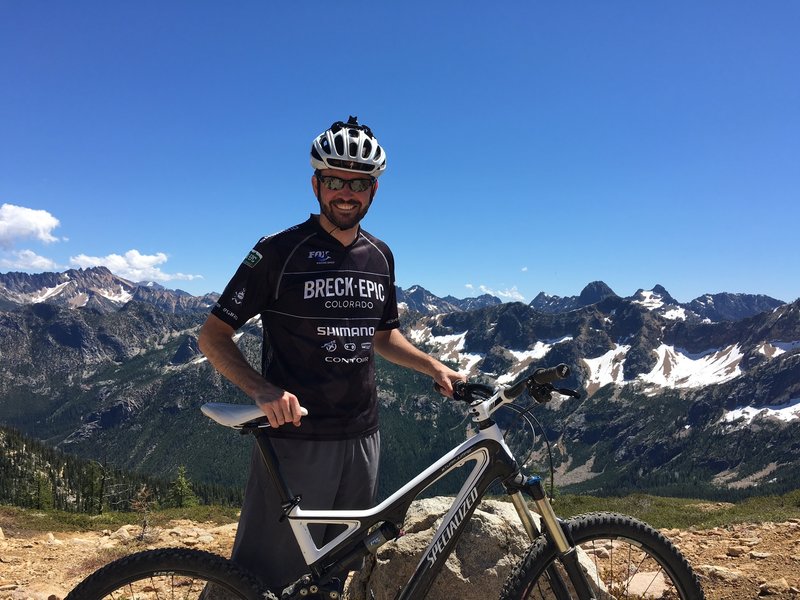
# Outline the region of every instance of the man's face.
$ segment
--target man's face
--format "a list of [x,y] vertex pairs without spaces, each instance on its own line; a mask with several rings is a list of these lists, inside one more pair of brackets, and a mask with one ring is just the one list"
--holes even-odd
[[373,194],[373,187],[377,191],[377,181],[362,191],[354,192],[347,182],[339,190],[329,189],[325,181],[325,177],[335,177],[347,181],[358,179],[369,179],[368,175],[346,171],[330,169],[325,169],[312,176],[312,186],[319,201],[322,215],[334,226],[342,230],[350,229],[356,226],[366,214],[369,208]]

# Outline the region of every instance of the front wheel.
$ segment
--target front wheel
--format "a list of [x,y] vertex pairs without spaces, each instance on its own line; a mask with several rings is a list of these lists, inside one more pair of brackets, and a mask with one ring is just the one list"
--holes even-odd
[[[612,513],[593,513],[576,517],[564,523],[579,551],[579,559],[597,599],[608,600],[638,599],[687,600],[704,600],[704,593],[697,577],[686,560],[669,540],[650,526],[631,517]],[[535,542],[508,578],[501,593],[501,600],[536,599],[569,600],[579,598],[559,560],[558,553],[552,541],[541,535]]]
[[262,600],[275,597],[259,590],[260,585],[253,576],[230,561],[214,554],[197,550],[177,548],[167,548],[136,553],[119,559],[103,567],[85,579],[68,594],[65,600],[92,600],[115,599],[155,600],[163,598],[199,599],[204,600]]

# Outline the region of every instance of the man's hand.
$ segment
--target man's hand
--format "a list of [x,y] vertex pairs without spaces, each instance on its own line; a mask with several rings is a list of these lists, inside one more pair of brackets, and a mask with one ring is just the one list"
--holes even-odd
[[302,415],[300,405],[296,396],[269,383],[265,382],[265,390],[254,397],[255,403],[267,417],[271,427],[278,427],[291,422],[296,426],[300,425]]
[[267,417],[271,426],[276,427],[292,422],[295,426],[299,426],[302,415],[298,399],[292,394],[266,381],[261,374],[254,370],[233,341],[234,328],[212,314],[207,319],[200,331],[199,341],[200,349],[216,369],[250,397]]
[[453,383],[456,381],[465,380],[464,376],[440,363],[439,367],[435,370],[433,377],[436,387],[440,394],[450,398],[453,398]]

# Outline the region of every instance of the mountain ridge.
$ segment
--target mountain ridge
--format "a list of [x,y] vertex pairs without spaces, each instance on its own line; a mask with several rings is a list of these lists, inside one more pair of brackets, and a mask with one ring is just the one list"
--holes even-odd
[[[71,269],[60,273],[50,272],[31,274],[18,272],[0,273],[0,307],[4,306],[45,302],[77,308],[83,307],[106,311],[117,310],[132,300],[147,302],[169,312],[208,312],[220,294],[214,293],[195,296],[181,290],[171,290],[153,282],[133,282],[115,275],[104,266],[84,269]],[[658,284],[650,290],[640,289],[627,298],[673,319],[706,319],[713,322],[724,320],[737,320],[776,308],[786,303],[762,294],[740,294],[726,293],[704,294],[687,303],[677,302],[662,285]],[[414,285],[407,289],[397,287],[398,302],[403,310],[427,315],[471,310],[503,304],[502,300],[490,294],[458,299],[451,295],[439,297],[419,285]],[[541,312],[550,313],[567,312],[599,303],[608,298],[620,297],[603,281],[593,281],[586,285],[577,296],[559,297],[540,292],[528,305]]]
[[[403,330],[411,340],[474,378],[502,386],[529,374],[536,368],[565,362],[574,369],[566,385],[582,390],[583,401],[555,398],[536,414],[557,449],[553,464],[569,486],[586,491],[631,488],[673,490],[677,482],[692,482],[713,495],[741,484],[779,491],[800,481],[800,413],[800,301],[759,311],[761,297],[732,295],[745,318],[714,321],[694,313],[677,318],[667,290],[658,286],[624,299],[598,281],[582,294],[584,305],[557,313],[519,302],[503,303],[489,296],[460,308],[458,298],[438,298],[420,286],[397,292],[404,302]],[[132,287],[129,301],[76,305],[70,296],[37,293],[67,283],[51,276],[43,289],[17,278],[15,287],[0,279],[5,302],[0,308],[0,421],[71,453],[157,476],[173,472],[177,464],[186,464],[193,480],[236,486],[246,470],[247,449],[202,417],[198,406],[207,401],[244,402],[248,400],[209,365],[197,348],[197,334],[207,312],[194,303],[180,304],[185,293],[142,286],[167,296],[136,296]],[[456,404],[439,401],[426,378],[378,359],[376,366],[388,469],[385,486],[405,483],[414,470],[454,444],[462,434],[464,414]],[[261,330],[257,320],[240,329],[236,342],[253,365],[259,362]],[[70,272],[73,282],[84,273],[101,299],[109,288],[97,289],[98,283],[123,286],[105,272]],[[411,433],[415,436],[413,457],[408,453]],[[27,294],[25,304],[7,299]],[[226,449],[221,452],[196,452],[202,448]],[[680,478],[668,474],[673,465]]]

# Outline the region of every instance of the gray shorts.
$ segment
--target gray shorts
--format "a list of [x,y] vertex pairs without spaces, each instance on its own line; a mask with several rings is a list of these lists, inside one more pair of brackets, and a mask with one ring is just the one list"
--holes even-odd
[[[302,496],[301,507],[305,509],[365,509],[374,506],[377,490],[378,468],[380,449],[380,436],[378,432],[365,437],[338,441],[314,441],[271,438],[282,472],[292,494]],[[258,576],[270,588],[279,589],[295,581],[309,571],[287,521],[280,522],[281,511],[280,500],[266,470],[258,447],[254,445],[245,496],[231,558]],[[311,530],[319,548],[326,532]]]

